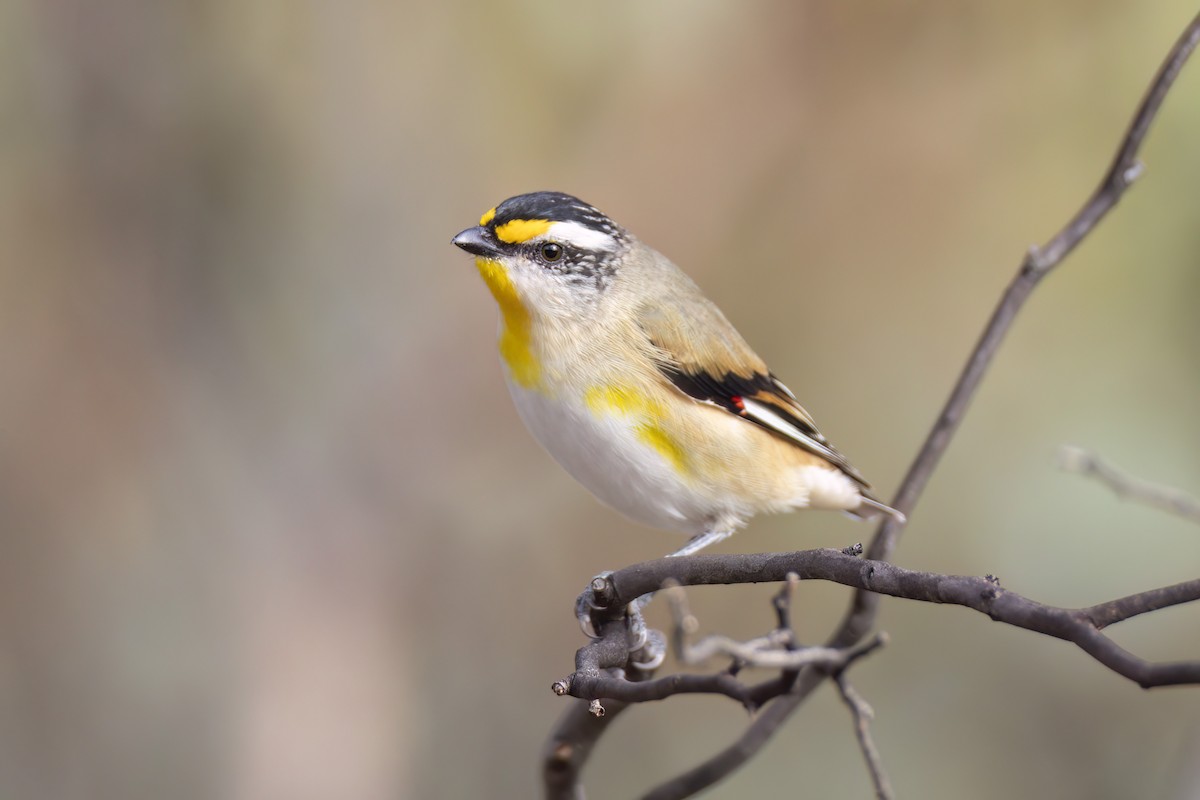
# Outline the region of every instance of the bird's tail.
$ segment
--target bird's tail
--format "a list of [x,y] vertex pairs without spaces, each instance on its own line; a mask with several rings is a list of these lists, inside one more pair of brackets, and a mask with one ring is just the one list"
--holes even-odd
[[882,513],[890,516],[897,522],[903,525],[906,521],[906,516],[901,512],[885,504],[867,492],[862,492],[860,506],[849,513],[863,519],[869,519]]

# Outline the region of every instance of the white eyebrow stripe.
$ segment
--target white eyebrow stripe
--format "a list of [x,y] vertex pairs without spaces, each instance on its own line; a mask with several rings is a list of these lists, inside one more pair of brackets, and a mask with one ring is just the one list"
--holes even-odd
[[555,240],[582,250],[598,250],[611,251],[615,249],[617,243],[610,234],[595,230],[575,221],[559,221],[552,224],[546,233],[538,238]]

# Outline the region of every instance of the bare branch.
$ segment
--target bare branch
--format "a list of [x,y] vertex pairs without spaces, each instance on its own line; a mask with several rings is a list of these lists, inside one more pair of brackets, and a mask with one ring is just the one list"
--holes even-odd
[[[597,703],[601,699],[615,699],[627,703],[658,701],[679,694],[720,694],[738,701],[752,712],[763,703],[787,691],[800,667],[814,666],[830,673],[843,671],[853,662],[886,644],[887,634],[880,633],[861,643],[842,649],[797,646],[790,628],[778,628],[766,636],[743,642],[722,636],[709,636],[692,646],[686,639],[699,625],[688,610],[685,590],[678,584],[669,582],[664,591],[669,600],[673,618],[672,643],[678,659],[684,664],[696,665],[716,656],[728,656],[735,665],[724,672],[706,675],[678,674],[655,679],[626,680],[623,669],[600,667],[617,655],[615,627],[605,628],[605,636],[581,649],[577,656],[578,671],[552,685],[553,691],[560,696],[569,695]],[[737,680],[736,671],[748,666],[784,670],[780,679],[751,686]],[[787,622],[786,608],[792,587],[800,578],[790,573],[781,593],[773,601],[779,620]],[[592,706],[592,714],[603,715],[603,706]],[[612,596],[606,583],[597,586]]]
[[1094,452],[1076,446],[1063,446],[1059,452],[1059,464],[1066,471],[1081,474],[1095,479],[1113,491],[1119,498],[1136,502],[1174,514],[1190,521],[1200,523],[1200,500],[1172,487],[1164,486],[1137,478],[1106,461]]
[[854,720],[856,735],[873,783],[878,800],[891,800],[894,796],[877,748],[870,733],[869,726],[874,717],[874,713],[870,706],[849,683],[844,672],[837,674],[834,679],[843,700],[850,710]]
[[591,713],[587,701],[573,701],[556,724],[552,735],[544,745],[542,755],[542,776],[546,800],[583,800],[584,796],[579,776],[596,743],[612,722],[629,705],[618,701],[610,701],[603,716],[598,717]]
[[1132,656],[1101,633],[1101,628],[1148,611],[1200,600],[1200,578],[1081,609],[1048,606],[999,587],[995,577],[955,576],[904,569],[886,562],[859,559],[832,548],[784,553],[697,555],[659,559],[628,567],[611,574],[603,591],[598,594],[604,601],[620,605],[672,579],[684,585],[739,584],[777,581],[794,572],[802,579],[828,580],[871,593],[934,603],[960,605],[980,611],[997,621],[1073,642],[1104,665],[1146,688],[1183,683],[1200,683],[1200,661],[1157,664]]
[[[911,571],[883,562],[860,561],[834,549],[782,554],[759,554],[752,556],[692,556],[671,560],[663,567],[695,567],[697,559],[712,559],[718,562],[744,557],[745,582],[753,582],[760,569],[772,575],[794,571],[803,578],[820,578],[884,594],[929,602],[950,603],[975,608],[995,620],[1073,642],[1108,667],[1147,688],[1183,683],[1200,683],[1200,661],[1155,664],[1136,658],[1098,632],[1103,627],[1147,611],[1200,600],[1200,578],[1079,610],[1045,606],[997,587],[994,577],[945,576]],[[800,673],[791,692],[764,706],[736,741],[699,765],[657,786],[645,795],[645,800],[668,800],[687,797],[723,779],[751,759],[828,674],[807,668]],[[694,582],[730,583],[741,582],[727,564],[719,564],[710,581]],[[663,559],[628,568],[635,571],[667,560]],[[677,571],[672,575],[683,584],[693,582]],[[623,570],[613,574],[617,581],[623,580]]]
[[1197,581],[1188,581],[1169,586],[1145,591],[1079,610],[1089,621],[1099,629],[1142,614],[1192,601],[1197,590]]

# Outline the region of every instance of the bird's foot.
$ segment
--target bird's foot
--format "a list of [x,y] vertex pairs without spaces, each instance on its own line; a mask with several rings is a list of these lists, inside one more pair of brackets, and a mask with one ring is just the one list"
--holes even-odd
[[[641,610],[653,596],[648,594],[627,604],[624,610],[624,619],[627,636],[627,648],[631,656],[636,655],[640,660],[630,662],[632,667],[646,671],[654,670],[665,660],[666,648],[666,638],[661,632],[648,628]],[[602,620],[597,620],[597,612],[606,612],[610,620],[615,610],[608,604],[600,601],[600,596],[612,590],[608,582],[611,572],[604,572],[594,577],[576,600],[575,613],[582,630],[590,638],[598,638],[597,626]]]
[[592,578],[585,590],[577,597],[575,604],[575,615],[584,634],[590,638],[599,638],[593,620],[593,613],[606,610],[608,605],[597,602],[597,594],[605,589],[612,571],[605,571]]

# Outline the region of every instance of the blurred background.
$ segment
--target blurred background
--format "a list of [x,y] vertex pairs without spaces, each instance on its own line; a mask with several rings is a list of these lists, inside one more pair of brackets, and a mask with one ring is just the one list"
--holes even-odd
[[[801,3],[694,0],[480,3],[12,0],[0,9],[0,798],[281,799],[535,797],[540,743],[567,702],[550,694],[582,643],[571,603],[593,573],[664,554],[681,539],[634,525],[599,505],[540,450],[515,417],[495,354],[495,303],[451,237],[507,195],[561,188],[597,205],[690,271],[886,498],[894,490],[1024,249],[1054,233],[1095,186],[1151,74],[1196,9],[1188,2]],[[1143,153],[1148,172],[1103,225],[1036,293],[1008,341],[895,554],[899,564],[938,572],[999,575],[1007,587],[1052,604],[1085,605],[1198,575],[1200,530],[1057,470],[1054,452],[1065,442],[1094,448],[1138,475],[1200,493],[1200,224],[1200,64],[1190,64],[1169,98]],[[876,737],[900,797],[1186,798],[1200,794],[1200,696],[1194,688],[1144,692],[1064,643],[998,625],[963,609],[887,601],[879,621],[894,643],[854,669],[855,684],[877,710]],[[604,740],[588,772],[590,798],[628,798],[726,745],[748,720],[727,700],[684,698],[628,711]],[[826,686],[752,764],[710,793],[739,798],[797,785],[810,797],[870,795],[845,709]],[[838,546],[869,539],[870,528],[835,514],[759,518],[718,553]],[[769,586],[694,591],[703,631],[750,637],[770,627]],[[1196,610],[1182,607],[1118,626],[1117,639],[1158,661],[1200,657]],[[799,634],[820,641],[843,610],[847,591],[815,584],[800,589]]]

